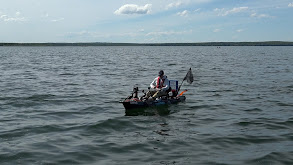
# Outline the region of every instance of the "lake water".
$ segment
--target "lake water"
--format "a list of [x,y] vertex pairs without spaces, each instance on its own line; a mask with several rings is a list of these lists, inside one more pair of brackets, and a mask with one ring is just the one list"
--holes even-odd
[[[253,164],[257,165],[270,164],[293,164],[293,47],[167,47],[136,46],[132,47],[0,47],[0,165],[21,164],[120,164],[124,165],[135,164],[161,165],[171,164],[175,165],[204,164]],[[125,116],[125,108],[118,102],[131,93],[133,87],[137,86],[141,89],[146,89],[157,74],[160,69],[164,70],[169,79],[181,81],[191,66],[194,77],[193,84],[183,83],[182,89],[188,89],[186,102],[174,105],[152,109],[155,115]],[[161,109],[169,113],[160,113]]]

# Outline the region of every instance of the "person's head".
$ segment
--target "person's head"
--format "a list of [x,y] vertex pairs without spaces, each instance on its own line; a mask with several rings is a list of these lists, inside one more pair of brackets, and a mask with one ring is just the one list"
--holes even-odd
[[161,78],[162,77],[164,76],[164,71],[162,70],[160,70],[158,74]]

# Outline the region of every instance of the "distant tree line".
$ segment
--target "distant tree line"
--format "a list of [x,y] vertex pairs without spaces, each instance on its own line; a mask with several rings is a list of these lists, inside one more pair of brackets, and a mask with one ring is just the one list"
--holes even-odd
[[293,42],[281,41],[266,41],[264,42],[209,42],[189,43],[115,43],[99,42],[79,43],[0,43],[0,46],[293,46]]

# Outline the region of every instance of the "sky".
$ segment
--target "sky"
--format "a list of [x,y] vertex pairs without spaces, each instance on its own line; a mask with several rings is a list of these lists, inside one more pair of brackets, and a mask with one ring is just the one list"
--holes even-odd
[[256,41],[293,41],[293,0],[187,0],[0,0],[0,42],[21,42],[25,43],[48,42],[92,42],[137,43],[160,43],[227,42]]

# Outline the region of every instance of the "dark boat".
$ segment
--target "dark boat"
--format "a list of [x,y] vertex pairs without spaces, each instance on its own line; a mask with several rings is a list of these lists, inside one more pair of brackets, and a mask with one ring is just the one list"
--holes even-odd
[[146,108],[153,107],[157,107],[165,105],[176,104],[180,102],[184,102],[186,99],[186,97],[182,94],[188,90],[183,91],[179,96],[177,90],[173,90],[169,95],[163,96],[159,98],[153,99],[149,99],[145,98],[146,92],[145,94],[143,90],[144,95],[140,97],[138,97],[138,87],[135,87],[133,90],[132,94],[126,98],[122,101],[119,102],[122,103],[126,111],[125,110],[126,115],[133,115],[140,114],[140,112],[145,112],[144,109]]
[[136,98],[129,99],[119,102],[122,103],[125,109],[125,114],[126,116],[130,116],[145,115],[150,116],[158,114],[161,115],[167,115],[171,112],[170,111],[166,105],[175,104],[185,101],[186,97],[184,96],[180,96],[176,98],[162,99],[160,99],[152,101],[153,102],[142,101]]
[[177,97],[173,97],[167,98],[169,97],[164,97],[157,99],[153,101],[143,100],[138,99],[140,98],[129,98],[131,99],[126,98],[124,101],[120,101],[120,103],[122,103],[125,109],[128,110],[138,108],[143,108],[155,106],[166,105],[170,104],[174,104],[185,101],[186,97],[184,96],[175,96]]

